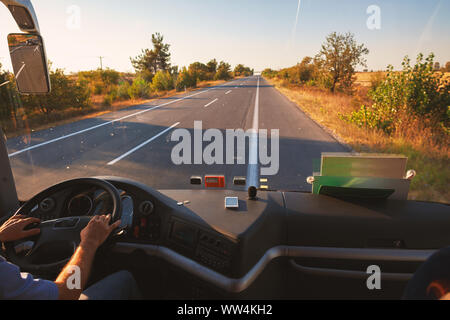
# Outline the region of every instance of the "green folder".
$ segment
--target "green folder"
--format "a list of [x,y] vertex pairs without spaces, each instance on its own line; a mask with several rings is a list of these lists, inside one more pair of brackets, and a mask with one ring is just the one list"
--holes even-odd
[[395,155],[335,153],[322,153],[320,173],[318,173],[317,166],[317,162],[313,162],[314,168],[314,172],[313,193],[341,198],[370,199],[407,199],[409,189],[410,181],[404,178],[406,169],[407,158],[403,156]]

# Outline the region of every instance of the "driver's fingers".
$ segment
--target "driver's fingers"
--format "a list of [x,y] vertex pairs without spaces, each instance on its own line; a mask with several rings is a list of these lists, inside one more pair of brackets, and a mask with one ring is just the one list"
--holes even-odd
[[26,218],[24,219],[19,221],[19,223],[26,225],[28,225],[32,223],[39,223],[41,220],[37,218],[32,217],[30,218]]
[[110,215],[103,215],[101,216],[100,217],[100,221],[105,224],[108,224],[110,220]]
[[24,219],[27,217],[23,215],[15,215],[11,217],[10,220]]
[[110,226],[110,230],[112,231],[119,227],[121,223],[121,220],[119,220],[115,222]]

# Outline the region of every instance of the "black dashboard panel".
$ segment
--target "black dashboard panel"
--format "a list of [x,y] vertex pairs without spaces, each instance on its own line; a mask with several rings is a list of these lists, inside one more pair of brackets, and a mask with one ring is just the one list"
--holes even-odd
[[353,248],[387,248],[410,249],[437,249],[448,246],[450,242],[450,206],[443,204],[408,201],[389,200],[366,202],[357,201],[351,202],[329,197],[310,194],[296,193],[285,193],[287,212],[288,244],[294,245],[328,247]]
[[[159,234],[157,240],[129,235],[126,239],[127,243],[156,244],[167,247],[184,256],[223,274],[236,278],[242,277],[254,267],[263,256],[273,248],[282,246],[323,248],[330,247],[338,248],[405,249],[437,249],[450,245],[450,207],[444,204],[389,200],[374,202],[352,202],[324,196],[292,192],[259,192],[257,200],[249,200],[246,192],[226,190],[169,190],[157,191],[146,186],[123,179],[109,178],[109,181],[132,196],[136,203],[135,208],[139,207],[139,202],[148,200],[154,203],[155,209],[152,217],[156,217]],[[239,198],[239,210],[225,209],[224,198],[231,196]],[[135,214],[135,223],[139,224],[139,213]]]
[[[199,244],[201,252],[202,262],[210,260],[213,264],[226,265],[231,264],[230,274],[236,277],[240,277],[250,270],[265,253],[272,247],[283,243],[286,233],[283,224],[285,213],[282,193],[261,192],[256,200],[249,200],[246,192],[223,190],[163,190],[162,193],[176,203],[183,203],[181,211],[177,210],[172,213],[180,219],[190,220],[184,213],[188,212],[190,217],[196,217],[195,223],[201,228],[199,239]],[[229,196],[238,197],[239,201],[239,209],[234,210],[225,208],[224,199]],[[222,251],[225,244],[230,252],[230,258],[224,261]],[[224,269],[214,268],[220,272]]]
[[[131,226],[117,240],[116,249],[118,253],[136,253],[163,258],[167,262],[201,279],[205,282],[229,292],[240,292],[251,287],[257,278],[264,278],[263,272],[274,259],[283,258],[282,263],[296,263],[296,269],[304,272],[341,274],[340,270],[331,270],[333,265],[350,266],[352,261],[356,264],[377,261],[397,264],[390,277],[397,279],[407,279],[410,274],[396,272],[403,268],[399,262],[409,265],[423,262],[436,250],[450,245],[450,207],[444,204],[389,200],[374,202],[345,201],[329,197],[295,192],[258,192],[257,200],[249,200],[246,192],[226,190],[168,190],[158,191],[140,183],[116,177],[99,177],[110,182],[125,195],[132,199],[133,217]],[[51,198],[55,201],[43,206],[53,205],[51,212],[63,213],[69,199],[81,190],[60,191]],[[231,196],[239,199],[239,209],[226,209],[224,199]],[[284,276],[279,268],[276,276],[271,277],[274,289]],[[324,270],[317,270],[316,266],[329,266]],[[42,209],[37,207],[36,213],[41,213]]]

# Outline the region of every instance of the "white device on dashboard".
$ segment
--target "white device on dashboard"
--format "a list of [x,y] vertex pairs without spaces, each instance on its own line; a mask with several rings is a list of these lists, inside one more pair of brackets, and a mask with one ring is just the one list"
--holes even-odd
[[225,200],[225,208],[228,209],[238,209],[239,207],[239,201],[238,197],[226,197]]

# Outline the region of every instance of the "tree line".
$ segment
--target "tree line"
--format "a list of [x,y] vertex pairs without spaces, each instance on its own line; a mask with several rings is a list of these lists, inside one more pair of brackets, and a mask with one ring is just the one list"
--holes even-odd
[[[408,57],[404,59],[401,71],[394,71],[393,66],[389,66],[384,74],[377,74],[372,80],[372,86],[365,96],[371,105],[364,105],[358,110],[349,115],[341,115],[342,119],[356,124],[361,127],[374,128],[381,130],[388,134],[395,132],[398,127],[410,122],[412,118],[419,119],[421,123],[437,131],[437,137],[448,135],[450,123],[450,77],[444,73],[450,71],[450,61],[443,70],[434,60],[433,53],[426,57],[420,53],[413,65]],[[351,95],[355,94],[356,67],[366,67],[366,56],[369,52],[365,45],[357,43],[352,33],[340,34],[335,32],[328,35],[319,52],[315,57],[306,57],[299,63],[292,67],[279,70],[265,69],[261,74],[266,77],[279,79],[286,86],[316,87],[328,90],[332,93],[339,91]]]
[[300,63],[295,66],[277,71],[266,69],[262,72],[262,75],[270,78],[275,77],[282,79],[291,84],[306,84],[312,86],[317,86],[329,89],[331,92],[340,91],[344,91],[349,92],[351,89],[355,80],[356,67],[361,66],[366,66],[366,56],[369,52],[365,45],[357,43],[352,33],[340,34],[335,32],[328,35],[319,52],[315,57],[305,57]]
[[139,55],[130,59],[136,73],[122,73],[108,68],[88,71],[81,71],[74,74],[66,74],[63,69],[55,69],[50,66],[50,79],[52,87],[51,93],[47,95],[20,95],[15,84],[14,75],[4,70],[0,63],[0,124],[6,131],[65,119],[75,116],[92,112],[94,104],[100,99],[103,106],[108,107],[116,101],[133,100],[152,97],[174,89],[180,91],[196,87],[202,81],[229,80],[235,77],[253,75],[254,70],[239,63],[233,70],[229,63],[212,59],[206,63],[194,62],[186,67],[180,68],[171,64],[171,58],[170,45],[164,42],[164,37],[159,32],[151,35],[152,49],[143,49]]
[[195,62],[186,67],[180,68],[177,66],[172,66],[170,61],[171,57],[170,49],[170,45],[164,42],[164,37],[159,33],[154,33],[151,40],[154,49],[143,49],[139,55],[130,59],[139,79],[143,83],[147,82],[152,84],[154,90],[159,91],[176,89],[178,92],[187,88],[195,88],[198,82],[216,80],[229,80],[234,77],[241,76],[248,76],[253,75],[254,70],[239,63],[232,72],[230,63],[213,59],[206,63],[199,62]]

